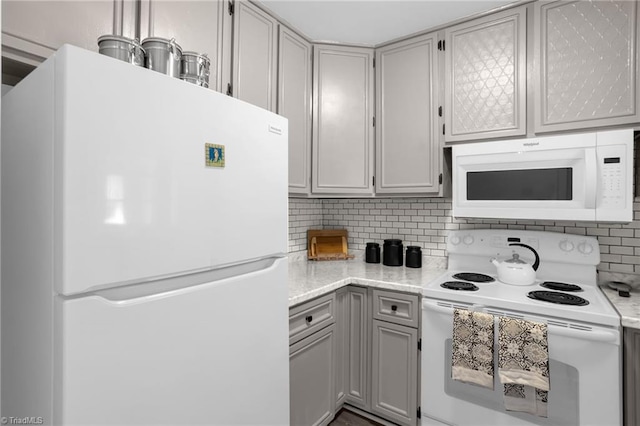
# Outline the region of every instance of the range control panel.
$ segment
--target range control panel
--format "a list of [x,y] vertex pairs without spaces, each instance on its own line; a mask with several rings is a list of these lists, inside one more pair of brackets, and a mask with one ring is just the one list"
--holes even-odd
[[539,231],[530,231],[499,229],[479,229],[475,230],[456,230],[450,231],[447,241],[447,249],[450,255],[463,255],[469,257],[493,257],[509,256],[514,252],[530,254],[529,250],[520,246],[511,244],[524,244],[534,249],[538,254],[541,260],[547,259],[557,262],[591,265],[597,265],[600,261],[599,245],[596,238],[587,236]]

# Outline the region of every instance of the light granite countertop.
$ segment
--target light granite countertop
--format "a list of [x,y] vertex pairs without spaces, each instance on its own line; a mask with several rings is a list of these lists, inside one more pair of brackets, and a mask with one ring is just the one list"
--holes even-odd
[[438,257],[423,257],[423,263],[422,268],[394,267],[377,264],[369,264],[364,261],[363,252],[354,252],[355,258],[350,260],[322,261],[306,261],[306,251],[289,254],[289,307],[297,305],[350,284],[421,294],[423,286],[444,273],[446,269],[446,259]]
[[[600,287],[619,314],[621,318],[621,323],[623,327],[627,327],[640,329],[640,276],[637,275],[601,272],[599,276]],[[630,297],[621,297],[616,290],[609,288],[607,283],[611,281],[619,281],[629,284],[632,288],[630,292]]]

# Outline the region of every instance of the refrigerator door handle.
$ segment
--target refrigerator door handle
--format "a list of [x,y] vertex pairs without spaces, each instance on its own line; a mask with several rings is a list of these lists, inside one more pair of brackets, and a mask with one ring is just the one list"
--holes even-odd
[[198,290],[199,286],[205,285],[210,286],[229,282],[233,280],[241,280],[250,275],[263,274],[275,268],[282,262],[287,262],[287,257],[269,257],[207,271],[167,278],[141,283],[106,289],[68,296],[59,295],[60,299],[67,300],[98,297],[108,303],[121,306],[148,302],[161,298],[176,296]]

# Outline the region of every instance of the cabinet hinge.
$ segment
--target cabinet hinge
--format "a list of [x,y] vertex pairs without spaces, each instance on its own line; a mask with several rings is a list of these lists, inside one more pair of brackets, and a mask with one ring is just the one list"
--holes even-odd
[[376,60],[374,56],[373,58],[373,68],[375,68],[376,64]]
[[234,2],[233,0],[229,0],[228,5],[228,11],[229,15],[233,15],[234,13]]
[[375,176],[373,176],[372,179],[372,184],[374,188],[375,186]]
[[438,182],[439,180],[439,184],[442,184],[443,182],[443,175],[441,172],[439,175]]
[[440,117],[442,117],[443,113],[443,111],[442,106],[439,106],[438,111],[439,118]]
[[374,128],[376,124],[376,120],[375,115],[372,120],[372,124]]
[[439,40],[438,43],[437,48],[440,52],[442,49],[442,40]]
[[226,94],[229,96],[232,96],[232,85],[229,83],[228,82]]
[[445,126],[443,123],[443,127],[442,134],[445,135]]
[[417,410],[417,418],[419,418],[420,420],[421,416],[421,407],[419,406]]
[[417,343],[418,345],[418,350],[421,351],[421,348],[422,344],[421,346],[422,339],[420,338]]

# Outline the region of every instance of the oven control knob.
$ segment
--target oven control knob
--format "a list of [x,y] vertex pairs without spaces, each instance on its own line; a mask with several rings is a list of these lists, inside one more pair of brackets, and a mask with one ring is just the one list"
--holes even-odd
[[474,238],[470,235],[465,235],[463,239],[463,243],[466,245],[470,245],[473,244],[474,240]]
[[574,245],[571,241],[567,240],[562,240],[560,243],[560,248],[562,251],[569,252],[573,250],[574,249]]
[[593,246],[590,244],[586,242],[583,242],[578,245],[578,250],[582,253],[587,255],[592,253],[593,251]]
[[450,240],[451,244],[456,245],[458,245],[461,241],[460,237],[456,235],[455,235],[450,238]]

